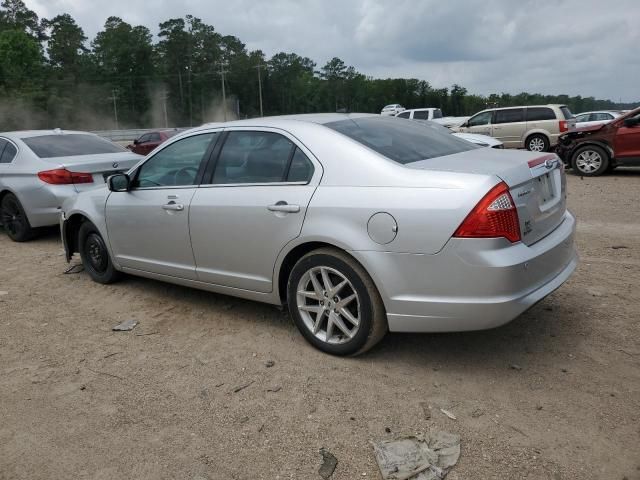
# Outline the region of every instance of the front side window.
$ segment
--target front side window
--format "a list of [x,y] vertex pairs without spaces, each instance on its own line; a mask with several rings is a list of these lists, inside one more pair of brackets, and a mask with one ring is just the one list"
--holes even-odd
[[399,114],[396,116],[400,118],[409,119],[410,117],[410,113],[412,112],[403,112]]
[[433,112],[433,117],[434,119],[438,118],[442,118],[443,117],[442,112],[440,109],[435,109]]
[[527,121],[534,121],[555,120],[556,118],[555,114],[551,108],[543,107],[528,107],[526,113]]
[[428,120],[429,118],[429,111],[423,110],[425,111],[416,111],[414,112],[414,116],[413,118],[417,120]]
[[213,184],[237,184],[287,182],[287,173],[295,146],[289,139],[277,133],[258,131],[231,131],[228,136],[223,146],[216,164],[213,179]]
[[150,135],[151,134],[145,134],[138,138],[138,143],[145,143],[149,141]]
[[471,127],[484,125],[488,125],[491,120],[493,112],[489,111],[487,112],[483,112],[476,115],[471,118],[468,122],[468,126]]
[[589,121],[590,114],[584,114],[574,117],[576,118],[576,122],[584,122]]
[[402,122],[394,118],[378,116],[374,117],[353,118],[325,124],[325,126],[334,130],[352,139],[397,163],[406,164],[432,158],[449,155],[479,148],[469,142],[460,139],[449,133],[444,133],[438,129],[432,128],[425,128],[424,121]]
[[117,153],[127,151],[122,147],[97,135],[85,134],[55,134],[51,135],[46,135],[22,138],[21,140],[40,158],[51,158],[72,156]]
[[211,142],[218,133],[213,132],[204,134],[191,136],[174,142],[154,155],[139,168],[133,187],[156,187],[187,186],[194,185],[201,164]]
[[160,142],[161,138],[159,133],[153,133],[149,134],[149,142]]
[[496,113],[495,118],[493,123],[496,124],[508,123],[523,122],[524,120],[524,109],[518,108],[514,109],[497,110]]

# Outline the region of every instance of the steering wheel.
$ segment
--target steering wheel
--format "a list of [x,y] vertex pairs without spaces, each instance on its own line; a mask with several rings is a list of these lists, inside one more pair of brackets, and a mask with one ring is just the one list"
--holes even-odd
[[174,185],[187,185],[192,184],[196,177],[198,172],[198,168],[189,166],[190,167],[184,167],[176,171],[174,175]]

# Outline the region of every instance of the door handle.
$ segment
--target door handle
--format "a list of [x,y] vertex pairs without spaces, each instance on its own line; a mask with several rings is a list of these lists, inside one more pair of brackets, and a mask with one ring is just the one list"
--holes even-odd
[[298,205],[287,204],[285,201],[280,201],[275,204],[270,205],[266,208],[270,211],[275,212],[296,213],[300,211],[300,206]]
[[182,204],[176,204],[175,202],[171,202],[169,203],[164,205],[161,207],[165,210],[172,211],[183,211],[184,209],[184,205]]

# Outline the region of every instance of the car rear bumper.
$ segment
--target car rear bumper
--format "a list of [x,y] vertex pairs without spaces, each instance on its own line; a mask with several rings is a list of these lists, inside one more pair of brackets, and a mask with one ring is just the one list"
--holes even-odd
[[529,247],[522,243],[512,244],[504,239],[451,239],[445,248],[435,255],[402,254],[385,252],[353,252],[354,256],[364,265],[372,276],[382,296],[386,308],[390,331],[400,332],[433,332],[479,330],[496,327],[509,322],[562,285],[576,269],[578,258],[574,246],[575,218],[567,211],[561,224],[549,235]]

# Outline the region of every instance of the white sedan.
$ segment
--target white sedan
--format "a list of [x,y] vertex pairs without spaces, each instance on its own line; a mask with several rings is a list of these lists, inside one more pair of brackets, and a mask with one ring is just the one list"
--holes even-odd
[[585,112],[575,115],[576,121],[576,128],[580,128],[585,127],[603,124],[620,117],[622,113],[618,111],[594,111],[592,112]]

